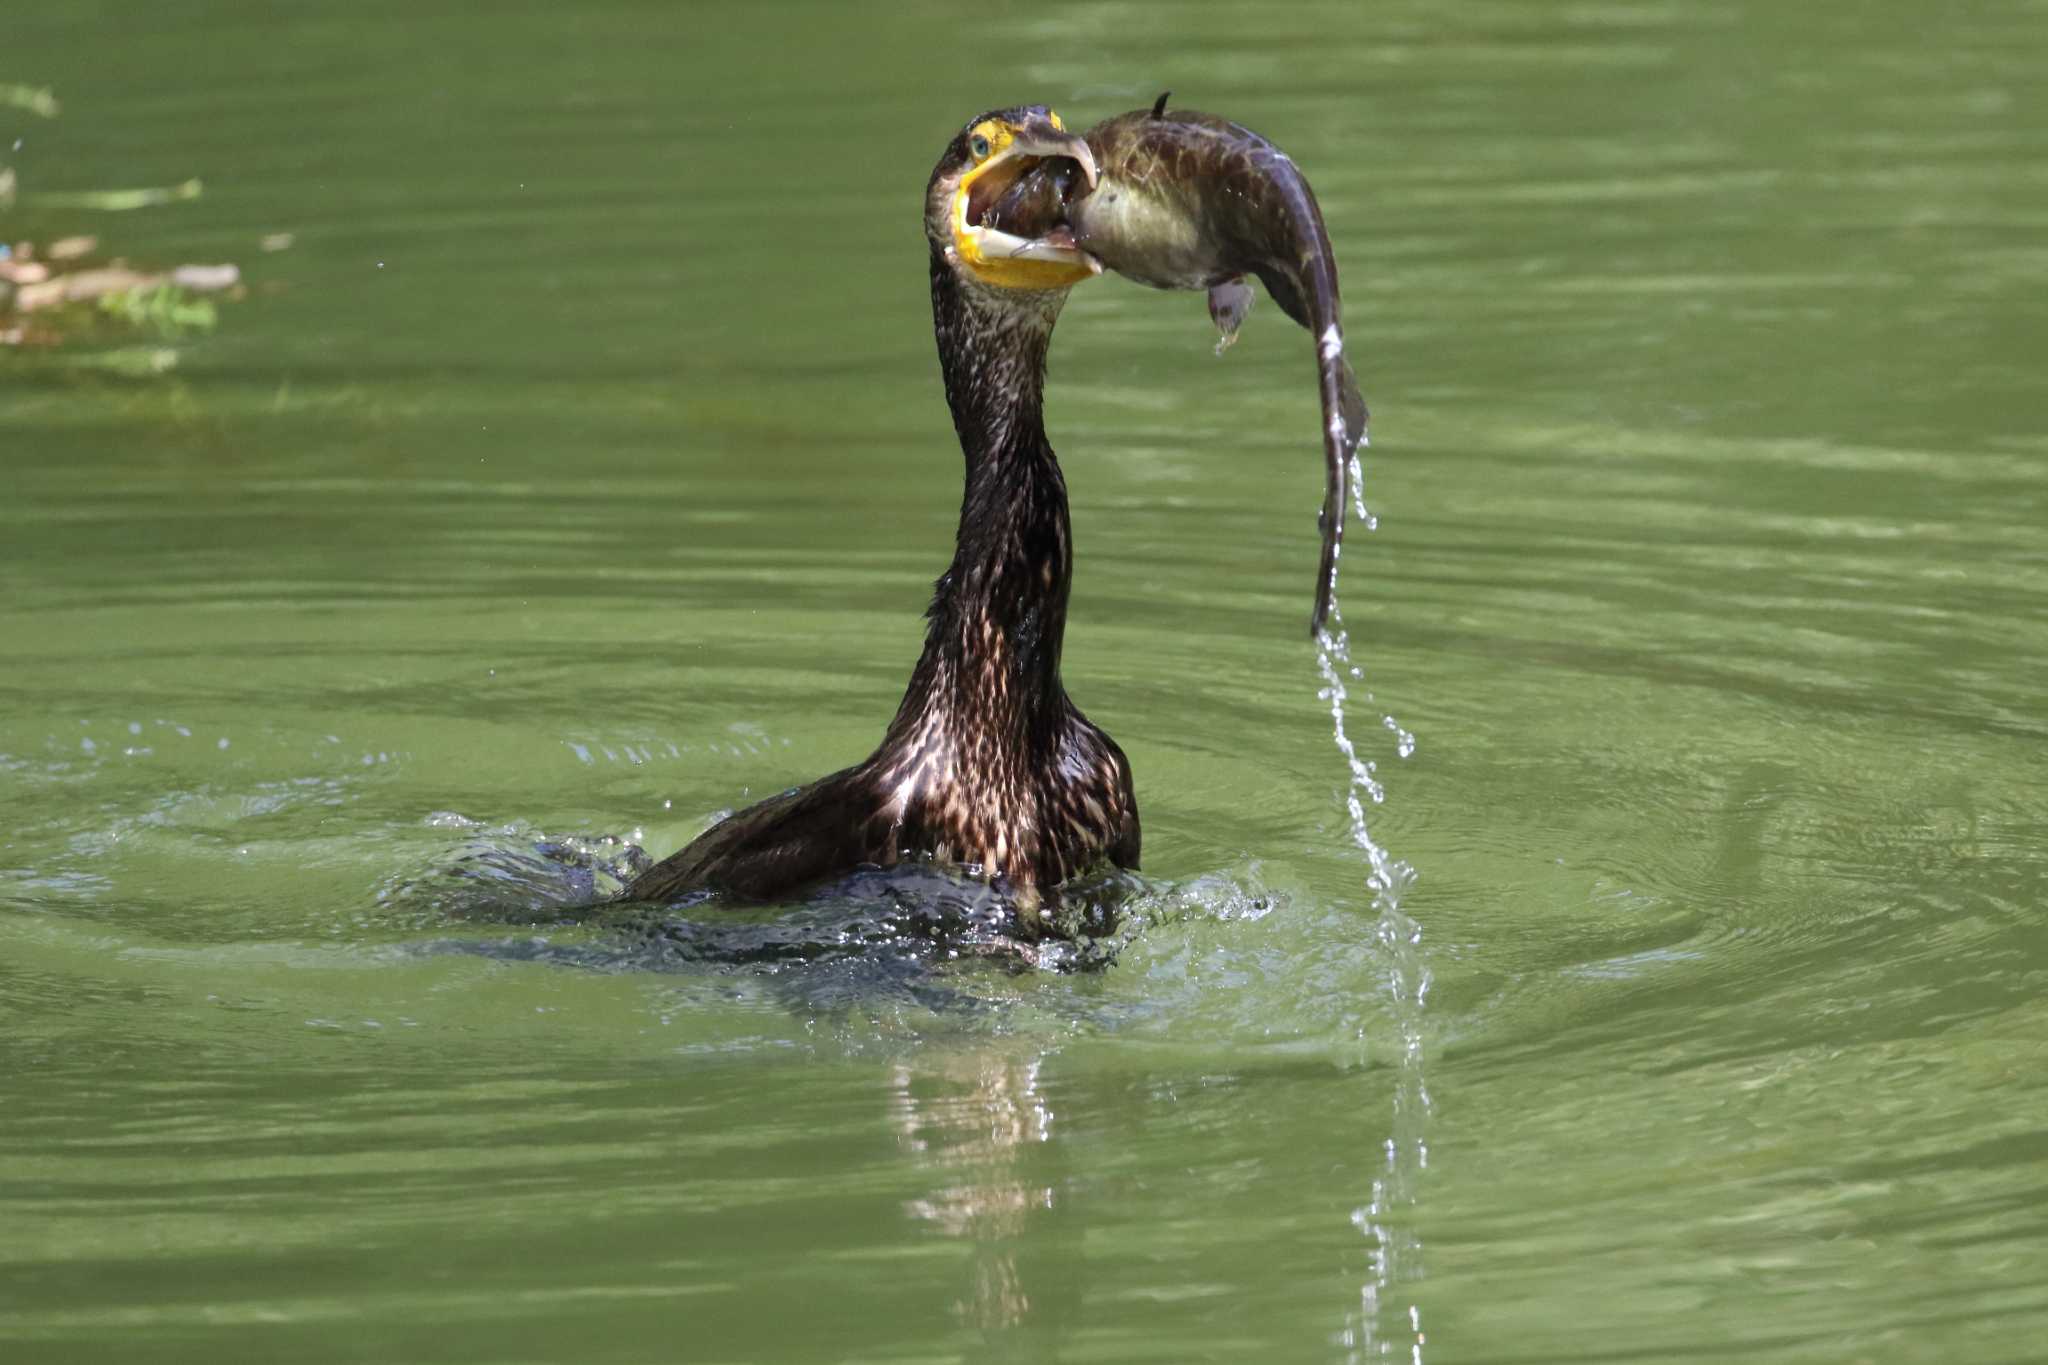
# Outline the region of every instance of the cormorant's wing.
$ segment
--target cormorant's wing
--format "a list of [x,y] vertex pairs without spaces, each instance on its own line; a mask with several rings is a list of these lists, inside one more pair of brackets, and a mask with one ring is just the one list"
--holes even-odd
[[712,827],[683,849],[637,878],[625,893],[626,900],[669,901],[694,891],[724,892],[754,901],[772,900],[872,860],[873,852],[865,847],[865,807],[845,790],[855,769],[847,769],[757,803]]

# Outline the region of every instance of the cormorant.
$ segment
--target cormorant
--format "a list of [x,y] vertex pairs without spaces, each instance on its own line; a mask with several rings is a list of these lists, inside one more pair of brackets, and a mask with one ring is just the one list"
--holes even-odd
[[1103,859],[1134,870],[1140,857],[1140,827],[1128,760],[1112,739],[1082,715],[1061,686],[1060,665],[1072,566],[1067,491],[1041,417],[1050,334],[1070,288],[1102,268],[1060,230],[1028,239],[984,225],[997,203],[1025,174],[1055,162],[1087,186],[1097,179],[1091,147],[1043,106],[1001,109],[971,121],[951,139],[930,177],[925,202],[932,308],[945,392],[965,458],[965,487],[953,560],[936,585],[923,651],[881,744],[865,761],[733,814],[631,883],[628,899],[661,901],[704,890],[749,900],[770,900],[839,874],[921,855],[957,863],[1010,889],[1027,935],[1040,932],[1042,904],[1063,881]]
[[1062,882],[1104,858],[1122,868],[1137,868],[1141,836],[1129,765],[1119,747],[1070,702],[1058,676],[1072,562],[1066,489],[1041,421],[1047,345],[1069,288],[1106,268],[1156,288],[1209,290],[1210,311],[1228,345],[1252,304],[1247,276],[1257,277],[1282,309],[1315,337],[1325,475],[1320,562],[1310,632],[1321,631],[1330,609],[1353,460],[1368,416],[1345,351],[1335,262],[1316,198],[1290,158],[1262,135],[1217,116],[1167,109],[1164,94],[1152,107],[1109,118],[1078,137],[1044,106],[1003,109],[971,121],[949,142],[928,183],[925,213],[935,331],[948,402],[967,463],[955,558],[937,584],[923,652],[883,742],[864,762],[731,815],[631,884],[629,898],[660,901],[703,890],[765,901],[860,867],[920,856],[958,863],[1009,890],[1027,934],[1043,933],[1042,907]]

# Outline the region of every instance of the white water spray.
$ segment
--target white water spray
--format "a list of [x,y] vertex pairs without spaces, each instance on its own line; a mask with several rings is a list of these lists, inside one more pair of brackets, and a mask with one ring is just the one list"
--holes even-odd
[[[1375,935],[1381,953],[1394,1047],[1393,1131],[1383,1140],[1384,1168],[1373,1183],[1368,1201],[1353,1211],[1352,1221],[1368,1241],[1369,1276],[1361,1286],[1360,1302],[1339,1337],[1349,1362],[1392,1358],[1402,1344],[1412,1365],[1423,1365],[1424,1336],[1417,1304],[1388,1321],[1396,1289],[1422,1276],[1421,1243],[1409,1220],[1428,1159],[1427,1124],[1431,1103],[1425,1081],[1422,1015],[1431,978],[1421,950],[1421,927],[1400,905],[1415,876],[1412,866],[1396,858],[1371,836],[1366,810],[1385,801],[1375,762],[1362,758],[1347,730],[1346,708],[1352,684],[1363,684],[1363,670],[1352,661],[1333,582],[1328,623],[1317,635],[1318,663],[1324,685],[1319,695],[1330,704],[1334,739],[1349,768],[1345,797],[1351,838],[1367,860],[1366,885],[1376,912]],[[1369,532],[1379,523],[1364,503],[1360,462],[1354,453],[1349,469],[1358,523]],[[1390,715],[1382,715],[1381,725],[1394,735],[1397,755],[1404,760],[1415,751],[1415,738]]]

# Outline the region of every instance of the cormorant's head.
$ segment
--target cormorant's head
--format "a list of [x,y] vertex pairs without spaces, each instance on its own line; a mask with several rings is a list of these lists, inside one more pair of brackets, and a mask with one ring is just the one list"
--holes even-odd
[[926,229],[935,252],[963,277],[995,290],[1060,291],[1101,272],[1101,265],[1074,245],[1071,234],[1047,214],[1042,235],[1021,236],[993,225],[994,211],[1007,192],[1044,163],[1063,158],[1091,189],[1098,172],[1086,140],[1066,130],[1058,115],[1041,105],[993,111],[971,121],[951,140],[933,172],[927,195]]

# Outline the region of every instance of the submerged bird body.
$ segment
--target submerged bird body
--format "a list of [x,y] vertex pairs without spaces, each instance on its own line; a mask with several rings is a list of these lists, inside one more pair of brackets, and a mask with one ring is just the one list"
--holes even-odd
[[966,461],[965,485],[954,559],[935,587],[924,648],[894,719],[874,754],[859,764],[736,813],[633,882],[632,899],[667,900],[699,890],[767,900],[863,865],[887,866],[920,855],[967,864],[1010,885],[1032,928],[1040,904],[1061,882],[1105,858],[1128,869],[1139,863],[1140,831],[1128,762],[1119,748],[1072,704],[1060,681],[1060,665],[1072,562],[1066,485],[1042,424],[1046,350],[1067,289],[1097,269],[1071,248],[1017,242],[979,230],[975,222],[1012,182],[1048,157],[1073,157],[1077,174],[1093,174],[1087,148],[1041,108],[990,113],[961,130],[935,169],[926,199],[934,324],[948,402]]

